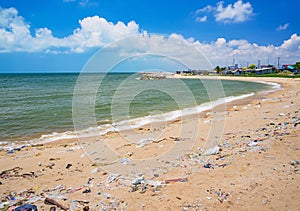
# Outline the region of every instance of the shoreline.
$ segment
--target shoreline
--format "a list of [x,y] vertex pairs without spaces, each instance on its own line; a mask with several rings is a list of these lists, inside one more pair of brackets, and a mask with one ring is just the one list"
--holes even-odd
[[[121,167],[126,168],[136,159],[151,158],[163,153],[163,149],[171,147],[175,144],[184,145],[189,138],[196,137],[192,148],[178,158],[170,161],[170,167],[165,173],[161,172],[145,176],[145,186],[141,184],[133,185],[132,181],[140,175],[132,174],[130,180],[106,171],[92,151],[86,149],[98,141],[94,139],[87,139],[85,145],[74,140],[65,140],[38,146],[27,147],[11,154],[0,152],[0,172],[17,167],[22,168],[16,173],[11,172],[9,176],[0,178],[0,196],[6,196],[13,192],[18,193],[14,196],[17,201],[23,197],[22,193],[28,193],[32,203],[49,210],[50,206],[43,203],[46,195],[69,207],[72,200],[76,200],[76,205],[81,211],[84,206],[89,206],[90,210],[100,210],[104,207],[131,210],[191,210],[195,209],[212,210],[243,210],[255,207],[259,210],[297,210],[300,205],[298,199],[300,195],[300,180],[298,166],[300,158],[299,127],[300,121],[299,112],[300,97],[299,89],[300,79],[263,79],[268,82],[274,81],[280,83],[283,88],[271,93],[258,93],[251,97],[227,103],[225,116],[226,120],[222,137],[219,146],[221,150],[207,159],[202,159],[203,150],[211,129],[212,119],[210,112],[204,112],[200,115],[193,115],[183,120],[171,121],[161,125],[148,125],[133,130],[134,134],[128,133],[112,133],[105,135],[104,141],[120,155],[119,159]],[[139,142],[127,142],[132,139],[138,140],[142,138],[159,136],[158,142],[150,141],[141,146]],[[29,172],[34,172],[35,176],[24,176]],[[193,134],[193,127],[198,129],[197,134]],[[180,129],[187,128],[186,132]],[[80,149],[83,145],[85,150]]]
[[[236,102],[244,99],[255,95],[260,92],[265,93],[274,92],[275,90],[268,89],[254,93],[244,94],[236,96],[228,96],[218,100],[205,102],[199,105],[192,107],[188,107],[181,110],[169,111],[157,116],[149,116],[137,117],[129,120],[118,122],[113,125],[126,125],[130,128],[125,128],[121,129],[116,127],[111,124],[106,124],[100,125],[96,128],[89,128],[79,132],[86,135],[87,131],[93,130],[99,130],[93,134],[87,135],[87,138],[95,136],[99,134],[103,136],[107,134],[116,132],[117,133],[126,130],[137,129],[154,123],[158,120],[150,120],[153,119],[161,119],[163,116],[162,122],[170,122],[175,121],[186,116],[200,115],[200,113],[206,112],[222,104],[222,103],[226,104],[232,102]],[[6,141],[0,142],[0,148],[9,151],[15,149],[42,144],[46,144],[63,140],[76,140],[78,136],[75,131],[69,130],[70,131],[57,132],[55,131],[51,133],[38,135],[33,135],[37,138],[31,138],[27,140],[19,141]],[[170,79],[174,78],[179,79],[194,79],[232,80],[227,77],[223,77],[219,79],[219,76],[191,76],[167,75],[166,78]],[[250,82],[262,83],[274,86],[277,90],[281,86],[275,83],[260,81],[252,81]],[[189,113],[183,114],[184,110],[193,110]],[[238,80],[241,81],[250,81],[248,80]]]

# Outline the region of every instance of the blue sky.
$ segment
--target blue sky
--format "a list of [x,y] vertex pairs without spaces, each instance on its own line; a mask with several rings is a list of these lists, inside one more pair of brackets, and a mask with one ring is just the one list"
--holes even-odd
[[[110,43],[129,36],[143,34],[147,36],[153,34],[175,35],[185,40],[198,49],[209,59],[213,66],[231,64],[233,59],[239,64],[243,66],[247,63],[256,63],[259,58],[263,63],[274,63],[279,56],[282,63],[294,63],[300,60],[300,16],[299,10],[300,4],[298,0],[282,1],[240,0],[226,1],[176,0],[172,1],[162,0],[143,1],[139,0],[59,0],[43,1],[29,0],[25,1],[15,0],[2,0],[0,4],[0,72],[78,72],[95,52]],[[145,52],[156,44],[152,43],[151,46],[145,46]],[[176,49],[181,46],[174,46],[169,48],[170,51]],[[154,38],[151,42],[156,42]]]

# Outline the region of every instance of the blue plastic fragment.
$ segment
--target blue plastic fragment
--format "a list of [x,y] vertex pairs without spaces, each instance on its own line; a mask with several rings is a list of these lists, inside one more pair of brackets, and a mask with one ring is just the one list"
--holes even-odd
[[20,206],[14,209],[14,211],[37,211],[37,207],[34,205],[26,204],[21,206]]

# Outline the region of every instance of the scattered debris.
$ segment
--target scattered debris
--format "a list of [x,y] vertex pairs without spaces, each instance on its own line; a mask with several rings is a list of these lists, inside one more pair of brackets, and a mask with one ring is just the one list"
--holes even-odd
[[23,170],[21,167],[16,167],[14,168],[2,171],[0,174],[0,178],[4,179],[13,178],[33,178],[38,176],[35,173],[35,172],[26,173],[20,174],[20,171]]
[[90,193],[91,191],[91,189],[89,188],[87,189],[86,189],[81,193]]
[[151,143],[157,139],[154,138],[143,138],[139,140],[137,145],[136,146],[137,148],[141,148],[146,146],[147,144]]
[[297,160],[292,160],[290,163],[290,165],[295,166],[299,165],[300,162]]
[[165,180],[166,185],[167,184],[175,182],[187,182],[188,180],[188,178],[177,178],[175,179],[169,179]]
[[215,168],[209,163],[206,164],[202,167],[206,168],[213,169]]
[[69,169],[72,165],[73,164],[67,164],[66,169]]
[[[300,122],[298,116],[287,113],[276,113],[276,118],[264,117],[266,123],[255,130],[241,130],[235,133],[226,133],[218,146],[205,150],[200,145],[197,149],[180,156],[172,163],[176,167],[181,167],[186,174],[181,177],[172,179],[158,180],[161,175],[152,171],[150,175],[150,179],[143,175],[134,172],[135,177],[126,178],[119,174],[100,172],[100,168],[95,167],[88,170],[95,178],[88,178],[88,181],[73,187],[66,187],[65,185],[58,185],[52,188],[43,189],[39,187],[35,187],[25,190],[19,192],[11,191],[2,196],[0,204],[0,210],[17,210],[27,209],[36,210],[37,202],[42,201],[46,204],[52,206],[51,208],[47,207],[42,209],[52,211],[61,210],[82,210],[86,211],[91,210],[124,210],[127,206],[126,200],[115,198],[110,190],[120,187],[128,188],[129,192],[137,192],[134,194],[147,194],[153,196],[159,195],[167,185],[178,182],[188,182],[188,177],[194,166],[198,169],[205,168],[212,172],[219,168],[223,168],[231,165],[232,161],[239,156],[246,157],[248,152],[260,153],[267,150],[271,142],[284,140],[283,137],[289,135],[294,135],[295,128]],[[27,178],[33,179],[47,171],[47,174],[52,168],[55,173],[63,175],[67,171],[69,175],[76,172],[68,171],[73,165],[70,163],[60,169],[57,161],[62,159],[53,155],[54,157],[45,160],[41,159],[39,163],[41,174],[33,172],[23,173],[22,167],[15,167],[1,172],[0,175],[1,180],[0,185],[6,184],[6,179]],[[232,192],[224,191],[220,189],[210,188],[207,192],[206,200],[212,200],[206,204],[214,202],[221,203],[229,202]],[[158,139],[150,138],[140,139],[135,147],[140,148],[152,143],[156,144],[165,141],[171,141],[176,142],[185,141],[185,138],[177,137],[171,137]],[[201,203],[192,203],[184,202],[184,197],[178,195],[175,200],[183,201],[182,210],[199,209],[204,207]],[[124,150],[122,154],[116,162],[125,165],[133,161],[134,153],[129,151]],[[293,157],[295,159],[285,163],[283,167],[288,167],[289,171],[298,174],[300,162]],[[81,194],[86,197],[97,198],[97,205],[93,204],[88,201],[79,201],[80,197],[73,199],[71,198]],[[8,150],[8,153],[14,153],[21,150],[16,148]],[[52,181],[63,181],[63,177],[59,176]],[[280,167],[273,167],[274,172],[280,171]],[[270,199],[265,199],[262,203],[271,203]],[[230,182],[230,186],[238,185],[237,180],[236,183]],[[40,156],[40,153],[34,152],[33,156]],[[65,201],[70,207],[63,205]],[[77,162],[76,169],[79,166]]]
[[44,203],[50,205],[54,205],[62,209],[63,210],[68,210],[69,208],[56,201],[53,199],[49,198],[45,198]]
[[258,144],[257,140],[253,141],[252,141],[247,144],[249,147],[257,146]]
[[111,173],[107,178],[106,180],[106,184],[108,184],[118,180],[118,176],[119,178],[120,174],[115,174]]
[[208,149],[204,152],[204,155],[214,155],[219,153],[220,147],[219,146],[215,146],[215,147]]

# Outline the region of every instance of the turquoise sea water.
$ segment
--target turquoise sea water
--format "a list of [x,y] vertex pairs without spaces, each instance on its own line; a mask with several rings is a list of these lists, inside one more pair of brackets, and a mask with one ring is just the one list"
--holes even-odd
[[[22,141],[35,139],[48,134],[52,134],[61,133],[74,130],[72,115],[72,107],[74,90],[79,74],[0,74],[0,142]],[[110,124],[115,121],[119,121],[129,118],[143,117],[154,114],[156,115],[189,107],[196,106],[190,102],[185,100],[179,103],[177,98],[173,96],[184,96],[186,88],[192,93],[198,106],[210,100],[201,80],[183,80],[179,83],[174,79],[152,80],[138,80],[138,75],[126,74],[107,74],[102,81],[100,87],[94,86],[98,84],[99,76],[90,74],[85,82],[86,87],[97,90],[94,110],[98,125]],[[266,84],[234,81],[222,81],[223,88],[226,96],[238,96],[271,88]],[[128,111],[128,115],[125,117],[118,113],[120,107],[122,107],[124,102],[127,102]],[[119,114],[112,118],[112,101],[115,106],[113,112]],[[172,92],[166,93],[164,87],[172,87]],[[179,86],[183,82],[185,88]]]

